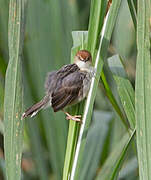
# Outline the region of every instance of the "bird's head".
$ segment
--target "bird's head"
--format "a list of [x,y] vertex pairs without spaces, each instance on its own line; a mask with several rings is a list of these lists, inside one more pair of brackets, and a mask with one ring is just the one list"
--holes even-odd
[[74,61],[75,64],[81,69],[83,69],[91,67],[92,63],[92,57],[90,52],[86,50],[79,50],[75,56]]

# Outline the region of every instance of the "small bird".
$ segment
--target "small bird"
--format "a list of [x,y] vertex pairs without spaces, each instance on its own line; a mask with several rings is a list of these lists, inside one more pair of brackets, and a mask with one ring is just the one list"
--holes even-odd
[[43,99],[29,108],[23,113],[22,118],[25,118],[29,116],[32,117],[36,115],[40,110],[46,108],[50,106],[53,108],[54,112],[61,110],[67,115],[66,119],[70,119],[76,121],[81,121],[81,115],[77,115],[73,116],[64,110],[64,108],[77,103],[84,99],[87,95],[90,87],[91,80],[94,75],[94,69],[92,65],[92,58],[90,52],[86,50],[79,50],[75,56],[74,59],[74,63],[63,66],[62,68],[57,71],[55,71],[48,73],[45,84],[46,94]]

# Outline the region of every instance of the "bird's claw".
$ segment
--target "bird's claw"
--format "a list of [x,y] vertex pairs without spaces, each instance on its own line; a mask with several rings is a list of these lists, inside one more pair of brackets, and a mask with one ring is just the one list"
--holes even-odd
[[81,115],[77,115],[71,116],[73,115],[68,114],[66,117],[67,120],[71,120],[79,122],[81,122]]

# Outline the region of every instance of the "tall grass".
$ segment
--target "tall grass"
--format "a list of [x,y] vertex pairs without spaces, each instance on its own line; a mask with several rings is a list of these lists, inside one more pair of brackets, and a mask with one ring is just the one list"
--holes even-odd
[[6,74],[5,92],[4,109],[4,123],[5,127],[4,132],[4,142],[6,169],[6,175],[7,179],[21,179],[21,167],[20,169],[21,163],[22,150],[23,140],[23,120],[21,120],[21,116],[23,104],[23,100],[22,79],[22,75],[21,58],[23,46],[24,36],[25,13],[25,1],[11,0],[9,7],[9,15],[8,34],[9,56],[9,61]]
[[138,1],[138,9],[137,30],[137,48],[138,52],[137,56],[136,73],[136,91],[135,98],[136,114],[137,136],[137,143],[138,155],[139,169],[140,179],[150,179],[151,175],[151,161],[150,157],[151,153],[150,134],[151,123],[150,119],[151,115],[151,110],[150,106],[151,98],[150,94],[151,90],[151,81],[150,76],[151,72],[150,51],[150,19],[151,2],[149,1]]
[[[104,180],[119,179],[134,180],[138,179],[145,180],[149,180],[151,175],[150,118],[150,107],[151,101],[150,97],[151,87],[150,76],[151,72],[150,57],[150,12],[151,8],[149,0],[138,0],[128,1],[115,0],[111,1],[101,0],[89,0],[79,1],[57,0],[53,1],[47,0],[30,1],[22,0],[1,0],[0,3],[0,179],[16,180],[17,179],[38,179],[45,180],[50,179],[93,180],[91,179]],[[32,119],[28,118],[24,121],[21,120],[21,115],[24,110],[32,104],[40,100],[45,95],[44,83],[47,72],[58,69],[63,65],[72,62],[74,56],[79,49],[86,49],[91,52],[93,59],[93,64],[96,69],[96,74],[92,81],[90,90],[87,99],[79,104],[70,108],[71,113],[82,115],[82,124],[65,120],[65,116],[62,112],[54,113],[51,108],[44,110]],[[3,153],[4,148],[5,159]]]

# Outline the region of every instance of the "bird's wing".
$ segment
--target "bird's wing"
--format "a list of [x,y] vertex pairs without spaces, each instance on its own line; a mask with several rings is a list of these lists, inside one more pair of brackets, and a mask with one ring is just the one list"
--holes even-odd
[[69,64],[62,67],[62,68],[57,71],[49,72],[46,78],[45,85],[46,92],[47,94],[53,91],[58,85],[58,81],[60,84],[60,79],[65,79],[63,78],[74,72],[80,70],[79,67],[75,64]]
[[58,78],[57,77],[57,71],[52,71],[54,72],[49,72],[46,78],[45,83],[45,87],[46,93],[47,95],[50,91],[51,93],[51,91],[55,85],[54,83],[54,79]]
[[52,94],[52,106],[55,112],[60,110],[67,106],[68,105],[74,103],[78,98],[80,94],[81,92],[82,94],[83,84],[83,79],[85,78],[85,74],[78,71],[75,72],[70,74],[62,79],[62,82],[60,82],[60,87],[55,90]]

